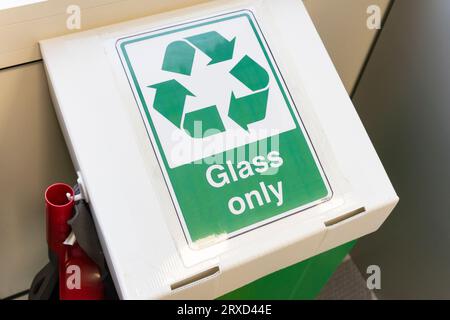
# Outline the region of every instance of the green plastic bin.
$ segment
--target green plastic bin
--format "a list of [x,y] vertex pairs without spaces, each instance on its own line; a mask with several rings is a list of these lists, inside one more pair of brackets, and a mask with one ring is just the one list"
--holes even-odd
[[352,241],[345,244],[278,271],[255,281],[221,297],[218,299],[225,300],[239,300],[243,299],[256,300],[260,299],[265,300],[295,300],[314,299],[318,295],[333,273],[357,241]]

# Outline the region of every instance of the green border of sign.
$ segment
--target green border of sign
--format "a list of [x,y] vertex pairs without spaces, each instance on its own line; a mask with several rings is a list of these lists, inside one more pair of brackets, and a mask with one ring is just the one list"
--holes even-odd
[[[217,23],[228,20],[244,17],[247,19],[257,39],[261,49],[270,67],[272,73],[282,94],[286,104],[293,119],[295,124],[295,130],[299,130],[304,134],[310,148],[310,151],[316,161],[317,166],[320,171],[326,187],[329,191],[327,195],[322,199],[331,200],[333,192],[326,175],[314,149],[305,128],[300,125],[291,104],[291,102],[283,85],[277,72],[272,62],[276,63],[273,57],[268,53],[260,36],[260,32],[253,22],[252,18],[256,20],[253,13],[249,9],[244,9],[239,11],[226,13],[217,17],[217,19],[210,17],[196,21],[190,21],[185,23],[179,24],[180,28],[174,28],[178,25],[169,26],[161,29],[142,33],[140,37],[139,34],[125,37],[118,39],[116,43],[116,50],[120,45],[120,49],[124,58],[140,101],[144,110],[146,118],[149,124],[165,169],[167,175],[170,181],[169,169],[171,170],[166,157],[152,120],[144,97],[129,57],[126,50],[126,46],[133,43],[174,33],[206,25]],[[192,242],[189,232],[182,222],[184,235],[189,237],[189,242]],[[178,212],[177,207],[174,202],[176,212]],[[210,21],[199,22],[203,20],[208,20]],[[183,26],[187,24],[192,24],[188,26]],[[127,40],[129,37],[134,39]],[[222,15],[231,15],[225,17]],[[147,33],[156,33],[150,35]],[[169,195],[171,193],[169,187]],[[170,29],[166,31],[161,30]]]

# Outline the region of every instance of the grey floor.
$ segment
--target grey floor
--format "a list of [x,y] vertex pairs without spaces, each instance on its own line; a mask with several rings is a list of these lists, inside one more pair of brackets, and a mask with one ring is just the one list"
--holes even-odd
[[377,300],[376,296],[373,290],[369,290],[366,285],[366,281],[350,257],[351,256],[347,256],[342,263],[336,270],[317,298],[319,300]]

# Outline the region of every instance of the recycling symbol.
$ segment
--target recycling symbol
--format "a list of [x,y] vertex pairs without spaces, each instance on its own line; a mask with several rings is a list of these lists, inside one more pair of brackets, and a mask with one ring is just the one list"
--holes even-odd
[[[193,138],[202,138],[226,131],[225,127],[216,105],[204,107],[197,110],[185,113],[185,104],[187,96],[195,97],[195,94],[176,80],[170,80],[150,85],[147,87],[156,90],[153,107],[156,111],[178,128],[183,130]],[[268,72],[248,55],[244,55],[229,71],[229,74],[253,92],[238,98],[231,89],[227,116],[243,129],[248,131],[248,125],[262,120],[266,117],[269,77]],[[187,76],[196,76],[191,74],[195,55],[198,50],[207,56],[210,60],[206,67],[233,59],[234,50],[236,38],[228,40],[216,31],[210,31],[171,42],[166,48],[162,65],[162,70]],[[195,126],[201,122],[201,131]]]

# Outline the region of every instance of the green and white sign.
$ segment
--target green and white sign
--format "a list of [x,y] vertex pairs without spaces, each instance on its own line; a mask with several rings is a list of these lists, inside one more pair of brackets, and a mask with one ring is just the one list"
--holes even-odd
[[181,224],[189,243],[220,235],[231,237],[283,217],[306,209],[330,198],[331,191],[293,102],[253,14],[248,9],[232,13],[190,22],[120,39],[117,43],[118,51],[159,162]]

